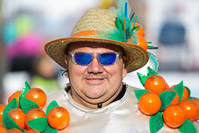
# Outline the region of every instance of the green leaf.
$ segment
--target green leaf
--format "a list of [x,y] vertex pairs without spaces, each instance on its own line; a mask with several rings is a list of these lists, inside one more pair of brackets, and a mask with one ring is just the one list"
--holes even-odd
[[180,82],[180,83],[176,85],[173,89],[176,90],[177,94],[178,92],[179,98],[179,102],[182,100],[184,88],[183,83],[183,81]]
[[158,73],[156,71],[149,67],[147,67],[148,73],[147,72],[147,77],[154,75],[158,75]]
[[163,110],[170,105],[170,104],[176,95],[177,93],[173,91],[164,91],[166,92],[162,92],[159,96],[161,100],[161,106],[160,110]]
[[17,105],[17,101],[15,97],[9,104],[8,102],[8,104],[5,108],[3,112],[3,121],[4,127],[8,130],[14,128],[16,128],[22,131],[24,130],[22,129],[12,120],[8,114],[8,112],[12,110],[13,109],[18,108]]
[[27,81],[25,81],[25,88],[29,89],[30,91],[31,88]]
[[163,119],[162,114],[163,113],[160,112],[156,113],[157,114],[151,116],[149,121],[150,131],[152,133],[156,133],[157,132],[163,127],[164,123]]
[[144,86],[145,82],[147,78],[147,76],[139,73],[137,71],[137,75],[139,79],[143,86]]
[[196,97],[190,97],[187,99],[194,99],[198,97]]
[[21,103],[20,103],[22,96],[22,94],[20,95],[18,101],[19,99],[18,103],[19,102],[18,104],[20,109],[21,109]]
[[48,125],[47,128],[43,133],[58,133],[58,130],[53,128]]
[[147,90],[134,90],[135,94],[135,95],[139,102],[140,97],[144,94],[151,91]]
[[23,96],[20,100],[21,108],[25,114],[31,109],[34,108],[39,108],[39,106],[34,102],[24,97]]
[[178,127],[178,130],[182,133],[197,133],[196,127],[194,125],[190,120],[186,119],[185,120],[185,121],[182,126]]
[[29,82],[25,81],[25,86],[23,90],[21,95],[23,96],[21,97],[25,97],[26,94],[31,88],[28,83]]
[[27,81],[25,81],[25,86],[22,91],[22,93],[19,98],[19,108],[21,108],[21,103],[20,103],[22,98],[24,98],[26,94],[31,88]]
[[47,117],[42,117],[38,118],[27,121],[28,125],[33,129],[38,130],[40,132],[42,132],[46,130],[48,126],[48,124]]
[[49,112],[52,108],[57,107],[59,106],[57,102],[54,100],[48,105],[48,106],[46,110],[46,115],[47,117]]

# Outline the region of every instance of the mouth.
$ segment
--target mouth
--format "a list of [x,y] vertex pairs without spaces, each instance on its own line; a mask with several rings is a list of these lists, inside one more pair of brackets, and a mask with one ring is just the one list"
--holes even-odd
[[86,80],[102,80],[106,78],[104,78],[86,78]]
[[89,85],[99,85],[103,84],[106,78],[104,77],[88,77],[90,78],[85,78],[86,83]]

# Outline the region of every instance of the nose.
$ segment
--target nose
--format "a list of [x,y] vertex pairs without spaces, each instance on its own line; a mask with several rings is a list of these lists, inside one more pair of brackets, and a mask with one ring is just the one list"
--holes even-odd
[[97,58],[93,58],[93,59],[88,67],[88,72],[91,73],[102,73],[103,72],[103,68],[99,63]]

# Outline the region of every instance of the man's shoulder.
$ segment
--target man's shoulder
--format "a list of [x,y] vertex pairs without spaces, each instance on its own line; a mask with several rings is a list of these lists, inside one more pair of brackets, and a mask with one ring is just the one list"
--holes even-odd
[[126,88],[131,88],[133,90],[143,90],[141,88],[133,86],[129,84],[123,83],[128,87]]
[[127,84],[127,92],[129,89],[130,93],[131,93],[135,94],[135,90],[143,90],[143,89],[133,86]]
[[47,99],[55,99],[59,97],[61,95],[63,95],[64,89],[60,89],[56,91],[47,95]]

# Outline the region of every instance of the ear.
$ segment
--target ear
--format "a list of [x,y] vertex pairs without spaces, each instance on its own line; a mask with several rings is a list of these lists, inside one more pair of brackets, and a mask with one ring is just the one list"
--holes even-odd
[[123,68],[123,78],[125,78],[127,74],[127,72],[126,68]]
[[67,66],[68,59],[67,55],[64,55],[64,59],[66,60],[64,60]]
[[[68,57],[66,55],[64,56],[65,60],[64,59],[66,66],[68,67]],[[68,76],[68,72],[69,71],[65,72],[65,74],[64,74],[66,78],[70,77]],[[67,69],[69,68],[66,68],[66,70]]]
[[125,64],[126,60],[126,58],[127,57],[123,56],[123,78],[126,77],[127,73],[127,71],[125,67],[126,63]]

